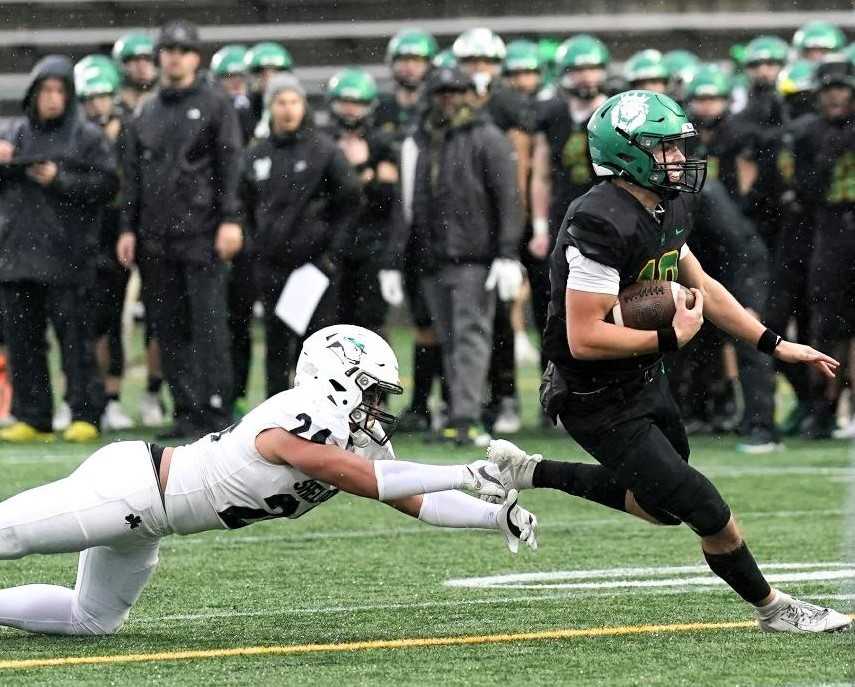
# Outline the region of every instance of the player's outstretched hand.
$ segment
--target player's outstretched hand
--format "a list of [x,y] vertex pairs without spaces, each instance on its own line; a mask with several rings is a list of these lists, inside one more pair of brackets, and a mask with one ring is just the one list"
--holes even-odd
[[808,364],[829,379],[834,378],[840,365],[839,361],[809,346],[782,340],[775,349],[774,356],[779,360],[790,363],[803,363]]
[[518,553],[519,542],[524,542],[533,551],[537,550],[538,545],[536,535],[538,523],[537,518],[531,513],[518,505],[518,491],[512,488],[508,493],[505,501],[497,516],[498,526],[505,536],[509,550],[514,554]]
[[504,500],[506,490],[501,481],[501,473],[498,466],[486,460],[478,460],[466,466],[468,477],[463,485],[464,489],[471,491],[483,496],[494,496]]
[[676,311],[672,322],[672,326],[677,336],[678,344],[681,348],[695,336],[703,324],[703,293],[698,289],[692,288],[691,291],[695,297],[693,308],[688,308],[686,304],[686,295],[682,288],[678,290],[676,300]]

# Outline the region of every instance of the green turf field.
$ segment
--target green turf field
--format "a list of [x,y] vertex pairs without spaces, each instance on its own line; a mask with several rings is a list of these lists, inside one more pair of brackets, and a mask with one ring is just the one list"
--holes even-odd
[[[300,520],[264,522],[239,531],[170,538],[162,542],[160,567],[120,634],[106,639],[46,638],[0,629],[0,685],[250,685],[254,684],[635,685],[793,685],[852,684],[855,673],[855,634],[804,637],[764,635],[752,627],[708,628],[704,626],[752,620],[750,610],[705,573],[694,535],[686,529],[658,528],[554,492],[525,492],[521,501],[541,518],[540,551],[511,557],[498,534],[434,530],[379,504],[341,494]],[[846,521],[852,522],[855,469],[847,443],[790,443],[787,451],[760,458],[736,455],[732,438],[693,441],[693,462],[710,474],[738,515],[754,552],[787,591],[853,612],[855,556],[845,543]],[[59,446],[0,448],[0,498],[69,473],[92,448]],[[0,563],[0,587],[35,582],[74,584],[75,556],[65,555]],[[462,462],[477,458],[479,452],[427,446],[411,436],[394,441],[400,457],[437,462]],[[122,656],[164,652],[160,660],[51,667],[3,667],[14,661],[60,657]],[[414,642],[403,648],[305,647],[297,652],[287,646],[487,635],[488,643],[442,645]],[[518,443],[552,457],[581,459],[581,452],[563,436],[527,430]],[[286,646],[259,655],[171,657],[177,651]],[[530,398],[535,376],[529,370],[522,383]],[[543,633],[527,640],[499,635]],[[504,575],[554,573],[506,580]]]

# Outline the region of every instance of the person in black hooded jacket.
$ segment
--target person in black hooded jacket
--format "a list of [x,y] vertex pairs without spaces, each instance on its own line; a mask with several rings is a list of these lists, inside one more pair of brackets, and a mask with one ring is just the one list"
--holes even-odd
[[59,337],[67,386],[66,395],[74,420],[65,433],[66,440],[84,441],[96,438],[104,401],[103,387],[95,367],[93,347],[87,320],[87,291],[94,279],[101,213],[118,188],[115,159],[103,132],[80,117],[75,99],[72,62],[64,56],[50,55],[35,65],[22,105],[27,116],[0,146],[0,295],[15,396],[13,412],[19,422],[1,431],[0,440],[21,442],[52,439],[52,395],[47,363],[46,328],[49,319]]
[[240,189],[243,219],[252,243],[258,289],[263,304],[266,345],[266,384],[268,397],[291,386],[289,380],[296,363],[302,339],[275,314],[276,305],[291,272],[310,262],[332,279],[313,314],[305,336],[333,323],[336,316],[336,270],[353,239],[351,227],[362,206],[363,198],[358,177],[333,139],[312,126],[304,89],[295,76],[285,73],[273,76],[267,87],[265,101],[270,115],[271,133],[248,148],[245,154]]
[[160,344],[164,374],[175,403],[175,426],[161,438],[190,437],[225,427],[231,422],[232,369],[222,361],[230,359],[226,296],[227,263],[239,252],[244,238],[238,220],[237,190],[242,146],[237,116],[226,94],[199,75],[200,43],[196,27],[177,20],[164,26],[157,41],[162,84],[156,93],[139,108],[127,126],[123,142],[123,195],[120,237],[116,248],[120,263],[128,267],[138,258],[147,314],[153,318]]

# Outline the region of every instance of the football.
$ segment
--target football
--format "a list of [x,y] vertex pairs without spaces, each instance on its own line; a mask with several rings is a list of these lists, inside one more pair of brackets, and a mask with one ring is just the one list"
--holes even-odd
[[670,326],[676,311],[676,303],[677,295],[681,289],[685,292],[687,308],[694,307],[694,295],[690,290],[674,281],[648,280],[634,283],[619,293],[618,300],[606,318],[606,322],[641,330],[655,330]]

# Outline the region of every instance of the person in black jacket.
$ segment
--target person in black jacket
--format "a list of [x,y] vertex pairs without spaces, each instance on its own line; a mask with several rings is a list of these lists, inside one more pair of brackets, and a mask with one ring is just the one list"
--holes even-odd
[[96,369],[87,313],[87,290],[94,282],[98,235],[102,210],[117,190],[115,159],[100,129],[83,121],[77,107],[70,59],[52,54],[36,64],[22,105],[27,117],[0,146],[0,295],[15,396],[13,413],[19,421],[0,432],[0,441],[52,440],[52,394],[47,363],[46,328],[49,319],[59,336],[67,385],[66,397],[72,410],[72,422],[63,435],[69,441],[86,441],[98,437],[98,424],[104,405],[103,385]]
[[443,433],[443,437],[461,444],[485,441],[477,426],[482,410],[482,390],[486,379],[492,346],[496,291],[503,302],[515,298],[523,280],[517,252],[523,227],[522,211],[517,189],[515,164],[510,142],[482,110],[475,110],[466,103],[472,80],[457,68],[439,68],[432,73],[426,86],[432,104],[414,141],[419,148],[414,175],[412,230],[421,247],[424,291],[442,347],[444,374],[450,390],[450,425]]
[[[335,271],[352,239],[350,226],[362,203],[360,183],[350,164],[333,139],[313,128],[303,87],[294,75],[283,73],[273,76],[268,84],[265,99],[271,122],[271,135],[254,143],[245,153],[240,191],[245,224],[252,239],[259,294],[263,304],[266,342],[266,383],[268,396],[288,389],[303,338],[332,323],[336,316]],[[320,300],[304,335],[294,332],[275,312],[278,301],[292,271],[311,262],[330,278],[331,282]]]
[[238,119],[227,95],[198,75],[200,58],[198,33],[195,26],[179,21],[165,25],[157,42],[162,81],[156,95],[146,102],[128,124],[122,157],[124,177],[121,230],[116,253],[125,267],[137,260],[144,287],[147,314],[153,319],[160,342],[164,375],[174,399],[175,426],[166,436],[192,436],[226,426],[231,421],[232,385],[229,345],[226,299],[226,264],[240,249],[243,241],[237,197],[241,148]]

